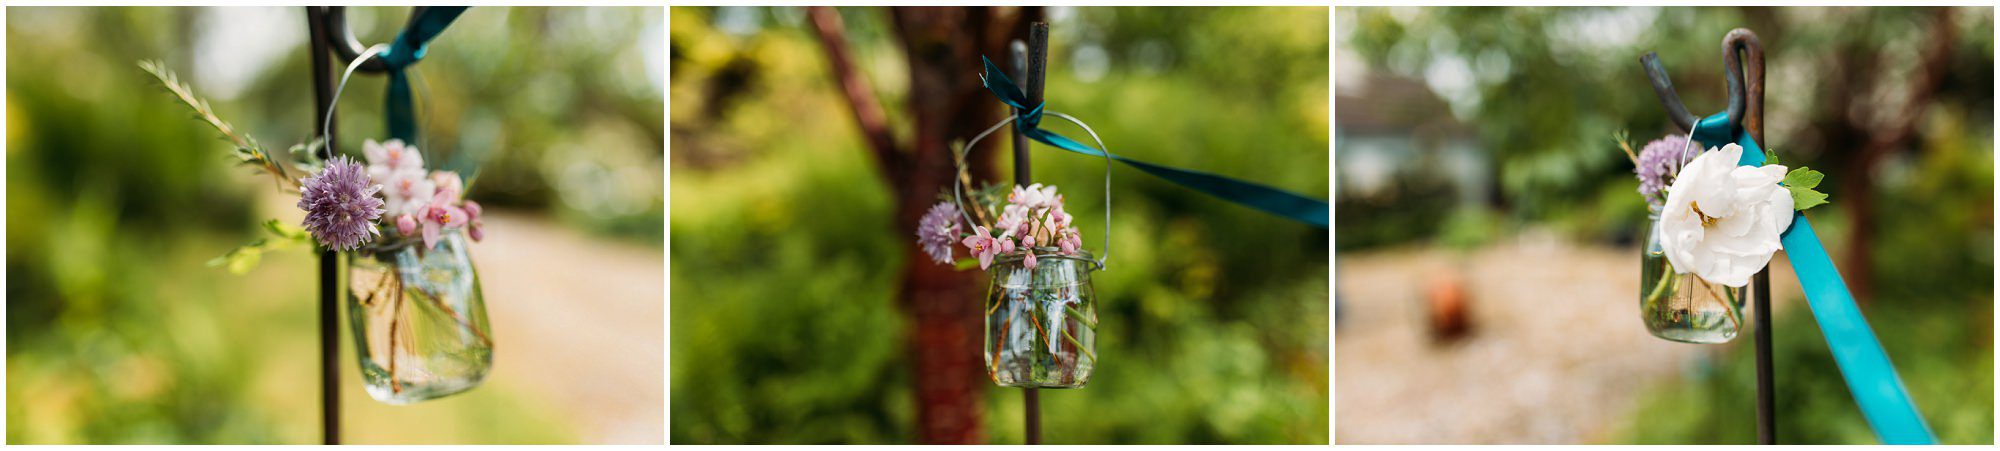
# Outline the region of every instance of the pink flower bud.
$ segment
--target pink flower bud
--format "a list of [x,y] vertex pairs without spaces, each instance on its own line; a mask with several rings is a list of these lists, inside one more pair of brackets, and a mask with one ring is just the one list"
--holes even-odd
[[416,230],[417,226],[417,222],[415,218],[408,214],[398,215],[396,222],[396,226],[399,233],[406,236],[413,234]]

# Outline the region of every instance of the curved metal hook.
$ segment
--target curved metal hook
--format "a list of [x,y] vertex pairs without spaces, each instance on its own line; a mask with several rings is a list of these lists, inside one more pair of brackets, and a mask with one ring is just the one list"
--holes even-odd
[[[344,63],[348,63],[360,57],[368,49],[356,37],[347,25],[344,6],[325,7],[325,13],[321,16],[325,23],[321,30],[327,34],[326,41],[334,53]],[[388,66],[380,60],[371,57],[359,66],[360,72],[379,73],[388,71]],[[411,10],[408,20],[412,22],[417,18],[429,7],[417,6]],[[406,28],[410,25],[406,23]]]
[[[1747,28],[1737,28],[1727,33],[1723,42],[1725,72],[1730,94],[1729,120],[1732,126],[1748,127],[1753,139],[1764,142],[1763,132],[1764,62],[1761,44],[1756,34]],[[1748,67],[1742,66],[1747,61]]]
[[[1751,118],[1749,122],[1754,139],[1762,140],[1761,121],[1764,65],[1761,45],[1754,32],[1742,27],[1729,32],[1723,41],[1725,77],[1728,93],[1727,119],[1732,128],[1745,126],[1745,117]],[[1639,58],[1647,77],[1671,120],[1683,130],[1691,130],[1701,117],[1690,113],[1675,91],[1669,78],[1656,53],[1650,52]],[[1744,58],[1749,59],[1748,86],[1746,90],[1746,76],[1741,63]],[[1738,50],[1746,54],[1739,57]]]
[[1668,118],[1683,130],[1691,130],[1700,118],[1689,112],[1679,98],[1664,68],[1655,52],[1648,52],[1640,58],[1642,66],[1658,98],[1666,110]]

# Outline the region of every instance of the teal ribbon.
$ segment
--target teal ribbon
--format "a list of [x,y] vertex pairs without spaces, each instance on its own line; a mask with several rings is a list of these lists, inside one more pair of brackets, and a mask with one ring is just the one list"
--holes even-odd
[[425,8],[404,29],[377,58],[387,66],[389,79],[385,112],[390,137],[415,145],[418,133],[413,108],[413,98],[405,69],[423,58],[427,50],[427,44],[469,7],[461,6],[434,6]]
[[1016,128],[1035,141],[1080,154],[1110,158],[1165,180],[1235,203],[1264,211],[1282,217],[1324,229],[1328,227],[1329,210],[1326,202],[1279,189],[1209,173],[1155,164],[1125,157],[1094,148],[1056,133],[1038,128],[1046,102],[1029,107],[1026,98],[1017,85],[989,60],[982,56],[986,71],[985,82],[987,88],[1005,104],[1023,111],[1015,119]]
[[[1781,236],[1781,242],[1817,322],[1855,401],[1879,439],[1886,444],[1935,444],[1936,439],[1919,413],[1882,346],[1870,327],[1803,213],[1795,212],[1791,225]],[[1764,152],[1743,128],[1732,128],[1723,112],[1703,119],[1696,126],[1693,138],[1704,143],[1735,142],[1744,149],[1738,165],[1759,166],[1764,162]]]

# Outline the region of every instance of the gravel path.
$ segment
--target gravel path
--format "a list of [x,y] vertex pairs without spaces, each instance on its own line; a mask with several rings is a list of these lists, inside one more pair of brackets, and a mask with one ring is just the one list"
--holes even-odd
[[[1638,319],[1636,300],[1640,261],[1637,249],[1570,244],[1532,232],[1509,242],[1466,253],[1430,247],[1343,254],[1336,257],[1338,314],[1335,338],[1335,442],[1342,444],[1564,444],[1604,442],[1626,423],[1641,391],[1696,365],[1698,360],[1751,343],[1749,330],[1727,345],[1689,345],[1652,338]],[[1427,331],[1425,293],[1434,282],[1456,277],[1464,281],[1473,329],[1462,341],[1434,345]],[[1796,298],[1799,288],[1781,257],[1772,275],[1774,301]]]
[[576,426],[579,442],[596,444],[664,444],[665,318],[664,254],[660,247],[609,241],[551,223],[542,218],[494,212],[484,218],[487,237],[504,237],[476,244],[475,255],[498,349],[491,381],[505,381],[533,394]]

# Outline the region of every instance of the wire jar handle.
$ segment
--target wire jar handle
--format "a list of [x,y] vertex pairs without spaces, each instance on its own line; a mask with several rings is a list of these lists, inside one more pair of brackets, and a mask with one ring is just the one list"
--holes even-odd
[[[1100,270],[1105,269],[1110,247],[1110,236],[1111,160],[1109,151],[1100,138],[1088,125],[1069,115],[1053,111],[1045,111],[1043,115],[1056,117],[1071,122],[1086,131],[1096,143],[1105,161],[1104,194],[1104,206],[1105,218],[1102,251],[1094,261]],[[973,139],[956,151],[958,156],[953,160],[956,168],[955,178],[966,173],[965,162],[967,153],[981,140],[1015,120],[1019,115],[1011,115],[976,135]],[[968,214],[960,187],[961,183],[955,180],[951,184],[953,188],[953,201],[959,208],[962,218],[969,224],[975,224],[974,219]]]

